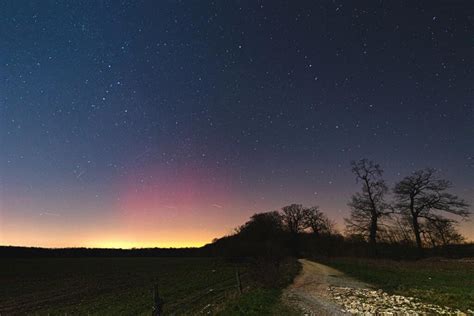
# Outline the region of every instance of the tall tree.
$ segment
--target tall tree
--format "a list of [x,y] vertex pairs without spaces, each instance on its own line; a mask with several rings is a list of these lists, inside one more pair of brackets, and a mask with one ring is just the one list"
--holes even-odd
[[300,204],[292,204],[282,208],[282,220],[285,226],[290,233],[295,235],[301,232],[306,228],[305,217],[306,212],[304,207]]
[[345,220],[349,231],[356,232],[368,237],[370,251],[372,256],[376,254],[377,231],[378,231],[380,218],[390,214],[390,208],[384,199],[388,189],[382,177],[383,171],[379,165],[367,159],[352,162],[352,171],[356,177],[356,181],[362,184],[362,191],[354,194],[348,204],[351,209],[350,218]]
[[293,255],[298,256],[300,251],[300,233],[306,229],[305,216],[306,211],[304,207],[300,204],[292,204],[282,208],[282,221],[286,229],[291,235],[290,239]]
[[438,178],[435,169],[429,168],[413,172],[412,175],[406,177],[396,184],[394,191],[397,203],[396,206],[400,213],[407,216],[411,219],[411,223],[417,246],[419,250],[419,256],[423,255],[422,233],[420,220],[425,219],[432,219],[439,218],[439,212],[454,214],[466,219],[469,215],[469,204],[455,195],[445,192],[451,187],[451,183],[446,180]]
[[334,224],[325,214],[321,212],[317,206],[316,206],[305,209],[304,213],[305,219],[304,217],[305,227],[310,228],[315,235],[328,235],[334,233]]

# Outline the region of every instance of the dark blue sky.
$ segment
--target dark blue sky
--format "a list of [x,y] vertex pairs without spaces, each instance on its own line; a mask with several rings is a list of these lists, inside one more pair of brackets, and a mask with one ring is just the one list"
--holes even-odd
[[[255,211],[262,211],[293,202],[319,205],[333,218],[340,221],[348,213],[347,200],[357,187],[350,172],[350,160],[366,157],[378,161],[385,169],[390,184],[417,168],[434,167],[455,184],[454,191],[472,203],[474,195],[474,6],[468,1],[381,2],[298,1],[6,1],[0,3],[0,198],[0,243],[54,245],[58,234],[73,231],[63,244],[91,245],[200,244],[229,231]],[[171,232],[173,226],[177,234],[194,229],[198,220],[200,229],[177,243]],[[33,229],[30,237],[18,238],[25,227]],[[473,226],[465,223],[464,231],[474,236]]]

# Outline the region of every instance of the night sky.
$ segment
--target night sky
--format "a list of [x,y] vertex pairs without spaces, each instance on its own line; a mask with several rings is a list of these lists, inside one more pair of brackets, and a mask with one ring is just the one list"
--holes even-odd
[[[441,175],[454,183],[453,192],[474,203],[474,6],[468,1],[280,1],[10,1],[0,3],[0,244],[56,247],[69,246],[107,247],[198,246],[230,232],[257,211],[268,211],[294,202],[318,206],[342,227],[343,219],[350,212],[347,203],[352,193],[359,189],[350,170],[350,161],[365,157],[380,162],[390,185],[418,168],[433,167],[441,170]],[[474,239],[474,224],[463,223],[460,231]]]

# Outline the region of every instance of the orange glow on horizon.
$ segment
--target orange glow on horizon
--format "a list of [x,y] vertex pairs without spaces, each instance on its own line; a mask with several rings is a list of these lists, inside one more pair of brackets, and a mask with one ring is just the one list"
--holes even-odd
[[160,242],[158,247],[156,242],[136,242],[125,240],[107,240],[103,241],[99,241],[96,243],[91,243],[85,247],[92,248],[122,249],[145,248],[178,248],[199,247],[203,246],[209,243],[210,241],[203,242],[199,241],[177,242],[173,241],[167,242]]
[[[22,223],[22,229],[18,230],[16,225],[3,225],[0,230],[0,245],[5,246],[13,246],[59,248],[79,247],[96,248],[120,248],[124,249],[139,248],[167,248],[200,247],[211,242],[215,238],[221,237],[232,232],[234,227],[236,227],[244,222],[247,218],[242,218],[241,220],[237,220],[233,223],[210,229],[192,227],[192,223],[179,229],[166,231],[162,229],[152,230],[148,228],[143,229],[140,225],[132,227],[110,227],[102,229],[73,230],[71,226],[65,225],[55,225],[50,229],[44,230],[38,227],[36,223]],[[462,222],[459,228],[461,233],[466,237],[467,241],[474,242],[474,228],[471,222]],[[338,225],[340,229],[343,226]]]
[[[315,202],[311,200],[304,201],[304,197],[311,194],[294,195],[289,202],[287,198],[272,195],[267,199],[259,199],[246,196],[233,188],[231,180],[226,175],[212,176],[198,168],[185,168],[179,172],[168,173],[156,167],[148,168],[138,171],[113,188],[119,197],[109,205],[86,206],[74,204],[68,212],[37,212],[33,201],[21,207],[16,207],[10,211],[8,219],[2,216],[2,210],[0,204],[0,245],[55,248],[74,247],[103,248],[161,248],[200,247],[232,232],[234,228],[245,223],[253,213],[277,209],[295,200],[307,205],[318,205],[332,219],[339,223],[338,228],[343,231],[343,220],[348,214],[338,192],[327,192]],[[474,241],[474,226],[471,222],[460,222],[460,231],[468,241]],[[19,196],[18,201],[25,201],[24,196]],[[84,197],[84,202],[90,197]]]
[[171,248],[200,247],[211,242],[215,238],[224,235],[224,233],[218,232],[214,233],[205,231],[192,231],[183,232],[177,231],[173,233],[156,234],[136,234],[112,232],[106,233],[101,232],[93,234],[79,235],[79,236],[64,234],[59,239],[57,234],[43,233],[40,240],[35,233],[19,233],[16,231],[3,231],[0,237],[0,245],[5,246],[39,247],[50,248],[72,248],[76,247],[97,248],[120,248],[124,249],[139,248]]

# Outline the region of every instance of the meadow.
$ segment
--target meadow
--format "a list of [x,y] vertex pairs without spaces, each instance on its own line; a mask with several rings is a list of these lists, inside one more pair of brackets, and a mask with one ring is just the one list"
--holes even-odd
[[[208,258],[36,258],[34,259],[2,259],[0,266],[0,314],[21,313],[31,313],[43,315],[74,314],[103,315],[150,315],[153,307],[153,286],[157,284],[160,296],[164,302],[164,313],[175,314],[218,312],[228,302],[237,297],[236,266],[218,259]],[[249,288],[251,285],[246,273],[246,266],[239,266],[243,286]]]
[[474,311],[474,262],[466,260],[442,259],[428,259],[416,261],[375,260],[350,258],[338,259],[327,260],[325,263],[358,279],[376,285],[389,293],[416,297],[425,302],[459,309],[465,311],[469,309]]

